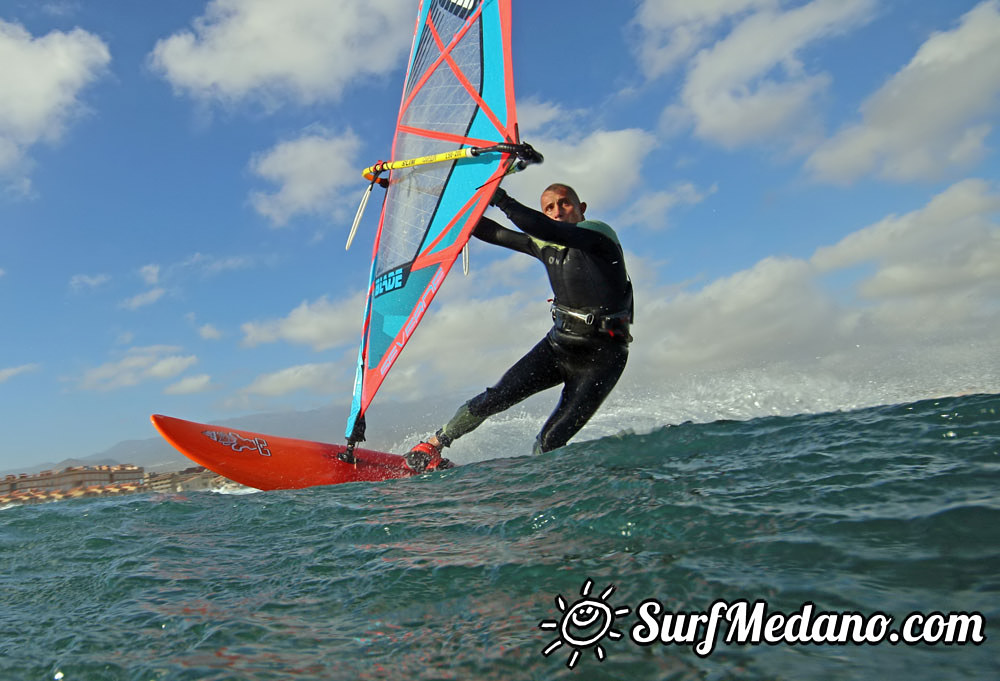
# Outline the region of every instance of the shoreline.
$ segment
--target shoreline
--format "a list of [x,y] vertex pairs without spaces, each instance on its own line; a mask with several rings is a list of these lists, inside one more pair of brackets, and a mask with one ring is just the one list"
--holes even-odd
[[76,466],[57,471],[47,471],[34,475],[9,475],[0,480],[0,508],[61,501],[69,499],[111,497],[148,492],[178,492],[230,488],[238,484],[202,467],[193,467],[175,472],[160,473],[146,472],[140,467],[129,464],[115,466]]

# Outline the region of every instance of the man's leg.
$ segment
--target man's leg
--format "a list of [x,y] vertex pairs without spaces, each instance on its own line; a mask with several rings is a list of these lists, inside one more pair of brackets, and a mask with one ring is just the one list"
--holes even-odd
[[536,453],[549,451],[564,446],[591,418],[614,388],[626,365],[628,354],[627,345],[609,344],[597,347],[593,353],[573,354],[565,362],[570,372],[558,404],[540,432],[535,445]]
[[451,442],[475,429],[488,418],[509,408],[536,393],[559,384],[564,379],[556,357],[547,339],[543,339],[503,375],[497,384],[462,405],[451,420],[435,435],[441,446],[448,446]]

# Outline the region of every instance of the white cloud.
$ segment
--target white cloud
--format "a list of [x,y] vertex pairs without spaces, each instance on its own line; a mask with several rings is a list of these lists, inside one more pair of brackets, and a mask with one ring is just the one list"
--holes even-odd
[[154,286],[159,283],[160,273],[160,266],[155,264],[150,264],[140,268],[139,275],[148,286]]
[[667,72],[695,53],[713,37],[714,29],[720,24],[753,11],[772,10],[779,6],[778,0],[703,0],[697,3],[686,0],[642,0],[633,22],[640,34],[640,38],[634,43],[638,63],[648,77],[655,78]]
[[615,221],[615,225],[624,227],[634,225],[659,230],[666,228],[669,224],[669,214],[675,207],[697,205],[716,192],[718,188],[716,184],[706,189],[699,189],[691,182],[682,182],[668,190],[649,193],[636,200],[632,206]]
[[126,309],[133,310],[155,303],[167,292],[162,288],[155,288],[127,299],[121,303],[121,307]]
[[290,218],[298,214],[314,214],[328,212],[342,213],[344,209],[344,191],[358,187],[358,165],[356,161],[361,143],[351,131],[338,136],[321,131],[306,134],[297,139],[281,143],[254,158],[251,163],[251,172],[280,186],[275,193],[256,192],[250,197],[255,209],[278,226],[285,225]]
[[208,276],[251,268],[258,264],[259,259],[252,256],[212,256],[197,252],[182,262],[170,268],[171,270],[178,269],[195,269]]
[[[934,373],[906,367],[907,357],[947,356],[956,343],[969,351],[976,339],[995,338],[1000,331],[996,302],[1000,294],[1000,228],[993,217],[1000,209],[1000,190],[978,179],[956,183],[911,214],[890,217],[850,234],[835,245],[818,249],[810,260],[766,258],[748,269],[712,282],[698,291],[669,294],[637,278],[638,322],[634,329],[633,360],[645,368],[632,379],[638,382],[670,382],[672,376],[717,370],[756,369],[788,363],[804,366],[837,368],[860,373],[882,371],[881,362],[894,362],[904,367],[897,381]],[[940,384],[927,386],[927,390],[951,390],[948,377],[939,377]],[[844,277],[859,302],[843,299]],[[826,282],[839,277],[839,293],[828,290]],[[857,265],[873,266],[858,273]]]
[[227,102],[252,97],[259,98],[269,106],[276,106],[287,97],[306,103],[337,99],[352,81],[382,75],[399,67],[400,57],[411,43],[412,15],[392,3],[373,3],[360,0],[297,0],[291,3],[268,0],[211,0],[202,16],[194,20],[193,27],[159,41],[150,56],[153,64],[175,88],[198,98]]
[[560,105],[554,102],[529,97],[517,102],[518,123],[523,141],[532,143],[534,135],[544,135],[552,131],[565,130],[568,125],[585,116],[587,112],[579,111],[569,111]]
[[873,262],[880,267],[862,282],[859,291],[866,298],[875,299],[909,297],[925,297],[942,306],[936,317],[944,317],[947,303],[958,304],[952,297],[981,299],[997,293],[1000,288],[1000,230],[988,217],[1000,210],[1000,191],[982,180],[971,179],[957,183],[932,199],[925,207],[902,216],[892,216],[849,235],[833,246],[818,249],[811,262],[824,271]]
[[165,394],[179,395],[194,394],[205,392],[211,388],[211,377],[207,374],[202,374],[194,376],[187,377],[179,381],[168,386],[164,390]]
[[213,324],[204,324],[197,329],[200,337],[207,340],[218,340],[222,338],[222,334]]
[[831,78],[823,72],[811,72],[799,54],[816,43],[844,32],[868,20],[875,11],[874,0],[814,0],[784,10],[778,0],[716,0],[694,3],[683,0],[644,0],[632,21],[639,33],[635,57],[648,78],[656,78],[685,62],[689,64],[679,103],[670,106],[664,111],[663,126],[668,133],[692,125],[697,136],[730,149],[752,144],[778,141],[796,151],[812,144],[820,129],[817,101],[827,90]]
[[199,337],[205,340],[218,340],[222,338],[223,334],[217,327],[210,323],[198,325],[197,316],[195,312],[190,312],[185,315],[185,319],[194,327],[196,327]]
[[80,93],[100,76],[111,59],[107,45],[97,37],[79,28],[67,32],[53,31],[44,36],[34,37],[23,26],[0,19],[0,101],[0,175],[10,175],[16,192],[22,194],[30,192],[30,181],[19,175],[29,164],[24,156],[30,147],[41,142],[53,142],[59,139],[72,119],[81,113]]
[[63,18],[71,16],[80,12],[82,8],[78,0],[56,0],[54,1],[48,1],[40,3],[40,8],[43,13],[49,16]]
[[813,280],[814,274],[807,262],[793,259],[766,258],[751,268],[713,282],[696,292],[684,292],[669,298],[658,295],[653,287],[637,286],[637,324],[633,332],[637,339],[636,350],[647,358],[658,376],[680,371],[720,369],[736,366],[751,366],[796,354],[819,352],[834,334],[837,322],[833,304],[823,296]]
[[794,147],[806,143],[819,127],[815,109],[817,97],[825,92],[830,80],[826,73],[811,73],[797,55],[806,47],[854,27],[870,18],[874,7],[872,0],[814,0],[806,4],[784,11],[759,11],[741,21],[726,38],[698,53],[688,74],[681,96],[683,107],[692,118],[696,135],[728,148],[735,148],[762,141],[779,140]]
[[32,372],[38,370],[42,365],[35,363],[13,367],[0,369],[0,384],[2,384],[14,377],[22,374]]
[[180,348],[163,345],[132,348],[128,350],[122,358],[87,371],[79,382],[79,387],[84,390],[108,391],[137,385],[145,381],[169,379],[179,374],[197,362],[197,357],[178,355]]
[[821,179],[846,183],[872,172],[886,179],[902,181],[936,179],[955,169],[968,167],[984,156],[986,136],[992,131],[992,120],[997,111],[1000,84],[1000,1],[988,0],[964,15],[958,27],[950,31],[936,33],[923,44],[908,64],[861,105],[861,123],[847,127],[816,150],[808,160],[808,167]]
[[170,356],[158,360],[146,369],[146,374],[152,378],[170,378],[178,375],[196,363],[198,359],[194,356]]
[[359,325],[365,301],[359,293],[348,298],[332,303],[323,297],[312,303],[305,301],[293,310],[285,318],[258,322],[249,322],[242,325],[244,336],[244,345],[251,346],[280,341],[308,345],[318,352],[349,343],[357,342],[359,335]]
[[22,153],[20,147],[10,140],[0,136],[0,170],[6,170],[14,166],[19,160]]
[[592,211],[606,212],[611,208],[634,197],[634,190],[642,184],[641,166],[645,158],[657,148],[657,140],[653,135],[640,129],[598,130],[586,135],[572,138],[541,137],[530,141],[545,157],[545,164],[537,170],[516,174],[505,180],[504,187],[528,206],[537,208],[540,195],[543,189],[552,182],[562,182],[574,187],[582,200],[586,202]]
[[92,275],[81,275],[72,276],[69,283],[70,288],[76,291],[80,291],[86,289],[92,289],[97,288],[111,280],[110,276],[106,274]]
[[[551,134],[545,122],[539,127],[544,133],[529,140],[545,157],[544,166],[511,176],[504,181],[504,188],[526,205],[537,208],[541,191],[552,182],[562,182],[574,187],[582,200],[588,204],[587,217],[613,222],[615,228],[633,226],[657,230],[668,224],[668,213],[676,207],[700,203],[716,191],[716,187],[700,188],[690,182],[680,181],[670,188],[650,186],[643,169],[646,159],[658,149],[659,142],[655,135],[641,129],[597,130],[587,133],[576,131],[567,137],[565,128],[560,128],[561,135]],[[535,100],[532,106],[537,121],[543,122],[559,118],[560,107]],[[626,208],[619,216],[614,212],[624,204]]]
[[[148,264],[139,268],[138,275],[150,289],[126,299],[119,304],[122,309],[135,310],[156,303],[170,291],[189,282],[193,276],[211,277],[224,273],[258,266],[261,262],[274,261],[274,257],[235,256],[212,256],[197,252],[182,261],[166,265]],[[71,285],[74,289],[93,288],[110,280],[106,274],[93,277],[78,275],[71,279]]]
[[305,390],[321,394],[331,394],[341,390],[344,384],[343,367],[335,363],[325,363],[321,364],[308,364],[291,367],[275,372],[259,376],[241,392],[247,395],[256,395],[268,397],[279,397],[294,392]]
[[986,216],[1000,209],[1000,194],[986,181],[969,178],[955,184],[931,199],[925,207],[902,216],[890,216],[872,225],[850,234],[835,245],[817,249],[812,261],[823,270],[849,267],[870,260],[906,259],[939,253],[950,245],[967,243],[970,235],[987,231],[989,223]]

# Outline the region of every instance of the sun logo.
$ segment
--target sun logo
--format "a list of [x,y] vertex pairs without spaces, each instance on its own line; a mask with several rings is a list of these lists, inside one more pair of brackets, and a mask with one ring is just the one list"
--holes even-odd
[[557,595],[555,601],[558,608],[563,614],[560,620],[543,620],[538,627],[544,630],[558,630],[560,636],[552,641],[542,652],[543,656],[548,656],[565,644],[573,649],[567,660],[567,667],[572,670],[577,663],[583,650],[593,647],[597,659],[602,662],[607,654],[599,642],[606,636],[613,640],[622,639],[622,633],[612,628],[616,617],[629,614],[631,608],[625,607],[614,609],[606,602],[616,588],[611,584],[596,598],[590,597],[593,582],[588,578],[580,589],[581,599],[568,606],[562,595]]

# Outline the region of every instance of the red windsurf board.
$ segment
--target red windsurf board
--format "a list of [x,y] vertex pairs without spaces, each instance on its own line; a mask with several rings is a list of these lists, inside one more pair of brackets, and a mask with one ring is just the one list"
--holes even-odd
[[415,474],[400,455],[358,448],[354,452],[357,462],[352,465],[337,457],[346,450],[345,446],[268,435],[232,428],[198,423],[161,415],[153,415],[151,419],[158,432],[180,452],[200,465],[238,483],[263,490],[288,489],[362,481],[379,481],[409,477]]

